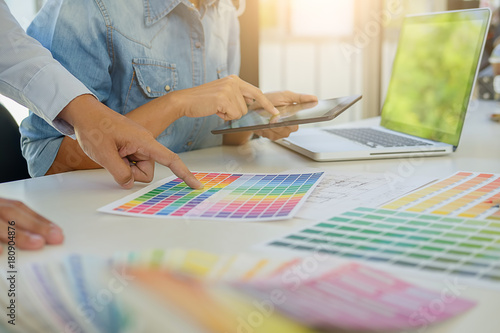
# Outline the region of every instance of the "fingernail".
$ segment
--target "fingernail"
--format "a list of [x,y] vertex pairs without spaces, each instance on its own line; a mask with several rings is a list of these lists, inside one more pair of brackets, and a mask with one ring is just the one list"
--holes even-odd
[[58,243],[62,242],[63,238],[63,234],[61,229],[58,227],[54,225],[51,225],[51,228],[48,235],[48,242],[51,243]]
[[122,185],[122,187],[126,188],[127,189],[132,187],[134,183],[134,178],[131,178],[128,182]]
[[280,120],[280,116],[279,114],[277,115],[273,115],[270,119],[270,124],[272,124],[276,123]]
[[274,109],[274,113],[275,115],[279,115],[280,114],[279,110],[275,107]]
[[32,244],[36,244],[45,243],[45,241],[43,237],[37,234],[29,234],[29,242]]
[[63,230],[57,225],[52,223],[50,225],[50,229],[55,229],[61,231]]

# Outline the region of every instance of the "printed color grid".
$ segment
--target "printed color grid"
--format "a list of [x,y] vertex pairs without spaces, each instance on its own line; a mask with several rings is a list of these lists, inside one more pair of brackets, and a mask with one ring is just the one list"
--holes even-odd
[[99,211],[111,213],[138,216],[163,217],[183,217],[207,219],[258,220],[274,220],[291,218],[322,177],[324,173],[284,174],[249,174],[205,173],[199,172],[194,175],[204,184],[204,188],[200,190],[194,190],[188,187],[181,179],[172,177],[150,186],[123,199],[99,209]]
[[323,222],[319,223],[271,242],[266,245],[301,251],[317,251],[338,256],[418,269],[422,271],[436,272],[476,279],[484,282],[493,283],[498,287],[500,282],[500,223],[494,221],[478,220],[373,208],[358,208]]
[[500,175],[466,172],[459,172],[459,173],[396,200],[384,206],[385,209],[394,209],[420,213],[430,213],[445,216],[453,216],[469,218],[478,218],[500,220],[500,209],[496,205],[500,200]]

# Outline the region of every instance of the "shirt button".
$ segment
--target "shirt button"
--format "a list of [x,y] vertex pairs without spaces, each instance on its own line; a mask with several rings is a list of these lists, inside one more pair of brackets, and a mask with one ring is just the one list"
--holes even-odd
[[200,48],[202,46],[200,42],[196,42],[195,45],[196,48]]
[[167,92],[171,90],[171,87],[168,85],[166,85],[164,89],[166,90],[164,91],[168,91]]
[[151,89],[148,85],[146,88],[146,89],[148,93],[151,93],[152,90]]

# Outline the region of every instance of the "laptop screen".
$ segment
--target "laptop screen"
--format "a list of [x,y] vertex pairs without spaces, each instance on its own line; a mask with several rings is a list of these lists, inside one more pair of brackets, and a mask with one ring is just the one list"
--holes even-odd
[[392,75],[382,113],[382,126],[397,131],[432,140],[446,143],[457,146],[459,141],[484,45],[490,17],[490,9],[476,9],[472,10],[440,13],[418,16],[409,16],[405,18],[393,67]]

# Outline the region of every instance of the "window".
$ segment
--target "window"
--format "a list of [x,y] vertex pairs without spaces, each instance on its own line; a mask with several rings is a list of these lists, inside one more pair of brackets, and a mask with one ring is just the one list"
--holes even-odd
[[[450,4],[448,0],[302,0],[260,0],[260,58],[259,66],[260,86],[263,91],[289,90],[316,94],[320,98],[331,98],[344,95],[363,94],[363,100],[333,122],[334,124],[379,115],[389,80],[403,17],[407,14],[440,11],[446,10]],[[315,125],[331,125],[332,123],[323,123]]]
[[[362,59],[356,52],[350,53],[339,46],[348,44],[354,33],[355,23],[355,0],[260,0],[260,45],[259,66],[260,88],[264,91],[289,90],[300,92],[316,94],[319,98],[330,98],[347,95],[362,93],[362,74],[360,70]],[[358,105],[347,113],[349,119],[360,112],[362,108]]]

